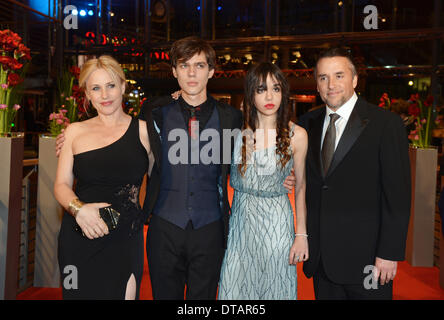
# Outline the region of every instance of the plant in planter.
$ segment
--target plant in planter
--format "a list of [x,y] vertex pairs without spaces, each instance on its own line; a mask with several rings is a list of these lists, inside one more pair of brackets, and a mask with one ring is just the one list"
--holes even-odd
[[70,122],[68,118],[66,116],[66,112],[67,114],[68,110],[62,108],[65,106],[62,106],[58,113],[54,112],[50,114],[49,118],[50,122],[49,125],[49,129],[51,136],[55,137],[61,133],[62,129],[64,129],[68,126]]
[[418,94],[414,95],[412,94],[409,100],[408,100],[410,104],[408,112],[410,117],[414,118],[415,129],[410,132],[409,137],[413,146],[419,148],[431,148],[432,132],[435,127],[439,122],[437,118],[437,111],[433,107],[433,98],[434,97],[430,96],[424,101],[421,100]]
[[30,53],[30,49],[23,44],[20,36],[8,29],[6,30],[0,30],[0,134],[4,134],[10,132],[17,112],[20,108],[19,102],[21,98],[20,85],[23,81],[23,77],[25,72],[25,63],[31,59]]

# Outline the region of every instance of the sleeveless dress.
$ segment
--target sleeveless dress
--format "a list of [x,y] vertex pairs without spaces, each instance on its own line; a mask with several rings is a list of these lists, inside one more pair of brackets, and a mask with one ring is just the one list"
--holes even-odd
[[144,250],[143,227],[146,216],[142,212],[139,203],[139,192],[143,177],[148,168],[148,157],[139,137],[139,123],[137,119],[132,119],[128,129],[121,138],[108,146],[74,155],[73,173],[77,181],[75,192],[79,199],[86,203],[107,202],[120,213],[120,217],[117,228],[111,231],[103,237],[91,240],[75,230],[76,224],[75,219],[65,211],[62,221],[59,237],[58,258],[64,299],[124,299],[128,280],[133,273],[136,280],[138,298],[144,263]]
[[240,134],[236,139],[231,169],[230,184],[234,189],[227,247],[221,271],[218,299],[223,300],[290,300],[297,299],[297,275],[296,266],[290,265],[288,261],[290,249],[294,240],[294,221],[292,208],[289,200],[287,191],[283,185],[284,180],[290,173],[293,166],[293,157],[289,160],[284,169],[277,163],[276,146],[253,152],[252,159],[253,163],[248,165],[244,177],[239,173],[238,165],[241,161],[242,138]]

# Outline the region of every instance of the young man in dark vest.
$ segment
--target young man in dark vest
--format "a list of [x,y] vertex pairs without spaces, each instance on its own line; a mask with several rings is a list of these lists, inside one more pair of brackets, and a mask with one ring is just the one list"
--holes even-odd
[[[221,265],[224,253],[224,238],[228,221],[227,174],[229,170],[229,164],[212,163],[205,165],[200,161],[191,163],[191,152],[200,152],[205,143],[197,142],[198,150],[191,150],[192,140],[205,129],[213,129],[218,131],[222,138],[222,130],[241,128],[242,116],[240,111],[228,105],[220,103],[208,94],[206,88],[208,80],[213,76],[215,64],[215,52],[206,41],[191,36],[177,41],[172,46],[170,56],[173,74],[181,87],[181,95],[177,101],[170,98],[162,98],[142,107],[141,118],[146,119],[152,148],[155,160],[148,183],[144,209],[152,213],[147,238],[147,254],[154,299],[183,299],[185,284],[187,288],[186,299],[215,299]],[[185,142],[187,159],[178,163],[170,158],[169,151],[173,145]],[[183,129],[187,134],[187,141],[168,141],[172,130]]]
[[[172,46],[170,56],[173,74],[178,81],[182,94],[176,101],[169,97],[164,97],[143,106],[140,117],[146,120],[152,149],[155,160],[148,183],[147,193],[144,206],[146,212],[152,213],[147,238],[147,254],[154,299],[184,299],[184,290],[186,285],[186,299],[215,299],[226,242],[230,209],[227,194],[227,176],[230,166],[229,161],[204,163],[199,155],[207,142],[199,141],[199,135],[204,130],[216,130],[219,134],[220,153],[215,158],[223,159],[223,146],[228,143],[228,159],[231,159],[232,139],[225,139],[221,131],[240,129],[242,125],[242,115],[240,111],[226,104],[219,102],[209,95],[206,88],[208,80],[213,76],[215,65],[215,53],[212,47],[204,40],[194,37],[189,37],[176,41]],[[169,141],[178,129],[186,133],[185,146],[180,152],[186,150],[186,162],[176,160],[177,152],[170,152],[181,141]],[[294,185],[294,177],[289,177],[284,185],[290,190]],[[198,154],[198,161],[193,161],[193,152]]]

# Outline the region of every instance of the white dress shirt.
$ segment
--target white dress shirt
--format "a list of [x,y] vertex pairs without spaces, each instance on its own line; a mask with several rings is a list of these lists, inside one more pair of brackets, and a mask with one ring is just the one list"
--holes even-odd
[[[340,107],[338,108],[336,112],[340,117],[335,123],[336,132],[335,149],[336,149],[351,114],[358,98],[357,94],[355,92],[350,99]],[[321,151],[322,149],[324,139],[328,126],[330,122],[330,114],[335,113],[327,105],[322,134],[321,147]]]

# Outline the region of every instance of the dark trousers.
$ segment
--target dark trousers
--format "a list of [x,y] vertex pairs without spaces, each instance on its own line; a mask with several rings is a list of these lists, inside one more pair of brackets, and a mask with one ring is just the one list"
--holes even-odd
[[323,265],[322,260],[320,260],[316,271],[313,277],[314,291],[316,300],[391,300],[392,298],[393,280],[383,286],[378,282],[377,289],[366,289],[364,284],[354,284],[350,285],[346,284],[337,284],[331,281],[326,274]]
[[186,284],[186,299],[190,300],[199,299],[208,299],[215,300],[216,296],[224,250],[223,222],[220,220],[198,229],[193,229],[191,221],[185,230],[153,214],[150,222],[147,237],[147,255],[153,294],[153,299],[184,300],[184,290]]

